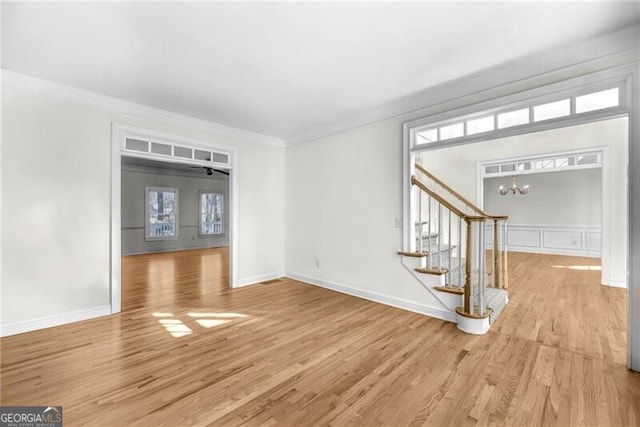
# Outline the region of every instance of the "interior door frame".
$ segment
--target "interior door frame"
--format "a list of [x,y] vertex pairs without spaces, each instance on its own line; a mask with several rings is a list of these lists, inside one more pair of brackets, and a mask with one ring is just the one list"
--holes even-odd
[[[594,72],[585,64],[578,65],[572,72],[572,77],[554,75],[555,71],[533,77],[530,82],[518,81],[520,90],[514,90],[512,84],[506,84],[495,89],[496,97],[489,99],[483,97],[481,88],[470,88],[472,95],[467,96],[464,108],[452,100],[454,106],[447,110],[446,103],[431,113],[403,124],[403,233],[402,238],[404,251],[410,249],[413,236],[412,217],[412,195],[410,178],[414,171],[414,164],[417,153],[421,150],[438,149],[459,144],[479,142],[517,134],[517,130],[496,133],[486,138],[480,137],[459,142],[454,139],[443,143],[423,144],[428,147],[415,147],[414,140],[417,129],[429,124],[436,123],[477,112],[489,110],[537,96],[578,87],[595,82],[614,79],[625,83],[621,95],[625,103],[614,112],[604,111],[600,114],[589,115],[589,119],[577,119],[573,117],[567,120],[558,120],[556,124],[545,125],[544,122],[523,133],[561,127],[626,115],[628,119],[628,208],[627,295],[627,367],[640,373],[640,191],[640,104],[640,63],[634,62],[624,65]],[[499,91],[506,95],[498,95]]]
[[171,156],[161,156],[150,153],[137,152],[133,153],[125,151],[125,142],[128,137],[149,141],[168,142],[206,150],[229,155],[229,164],[226,168],[229,172],[229,215],[230,219],[229,230],[229,287],[234,288],[237,283],[237,268],[238,250],[237,246],[238,202],[238,188],[236,184],[237,158],[237,151],[233,147],[218,145],[210,141],[191,138],[113,122],[112,126],[111,159],[111,221],[110,294],[111,314],[121,312],[122,279],[121,270],[121,188],[122,156],[144,158],[172,163],[188,164],[202,166],[202,161],[183,159],[177,159]]
[[[620,283],[612,285],[610,263],[611,265],[611,242],[610,237],[611,233],[610,228],[611,208],[610,204],[611,196],[610,188],[611,178],[610,151],[609,146],[576,148],[575,150],[566,150],[555,152],[548,152],[514,157],[485,160],[476,163],[477,168],[476,181],[476,205],[484,210],[484,192],[485,166],[493,163],[517,161],[528,161],[537,159],[541,157],[549,157],[577,155],[585,152],[601,154],[601,165],[594,168],[600,170],[602,190],[601,199],[601,217],[600,221],[601,237],[601,250],[600,254],[601,262],[601,284],[606,286],[623,287]],[[515,171],[508,174],[518,176],[528,174],[526,173]],[[543,170],[536,173],[548,173]],[[548,172],[555,172],[559,169],[555,169]],[[628,186],[624,188],[628,193]],[[625,288],[629,286],[626,283]]]

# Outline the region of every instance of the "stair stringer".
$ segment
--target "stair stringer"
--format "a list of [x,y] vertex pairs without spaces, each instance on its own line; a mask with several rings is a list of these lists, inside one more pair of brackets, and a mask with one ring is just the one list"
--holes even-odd
[[438,291],[433,288],[445,285],[445,279],[444,274],[434,274],[420,273],[415,270],[417,268],[424,268],[426,265],[426,257],[416,257],[401,255],[403,265],[421,284],[425,288],[441,303],[443,307],[454,315],[454,318],[456,318],[455,308],[461,305],[462,301],[462,297],[459,295]]

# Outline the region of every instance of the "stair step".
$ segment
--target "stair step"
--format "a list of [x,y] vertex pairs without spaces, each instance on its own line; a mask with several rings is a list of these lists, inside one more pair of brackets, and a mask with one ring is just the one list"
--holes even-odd
[[398,254],[403,256],[416,257],[421,258],[419,257],[424,257],[428,256],[428,253],[426,252],[415,252],[401,251],[397,251]]
[[464,293],[464,289],[459,287],[443,286],[437,286],[439,287],[434,287],[433,289],[438,291],[450,293],[459,295],[463,295]]
[[417,268],[414,270],[420,273],[431,274],[444,274],[448,271],[446,269],[428,268]]
[[490,323],[494,323],[498,316],[505,307],[508,301],[508,295],[507,291],[501,289],[491,288],[485,288],[485,296],[486,306],[491,308],[493,311],[490,317]]

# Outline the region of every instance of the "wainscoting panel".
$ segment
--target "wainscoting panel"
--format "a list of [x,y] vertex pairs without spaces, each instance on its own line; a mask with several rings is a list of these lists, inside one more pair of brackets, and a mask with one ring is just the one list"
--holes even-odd
[[541,234],[540,230],[515,229],[512,227],[508,227],[508,232],[507,243],[511,248],[511,246],[532,247],[541,247]]
[[583,241],[583,237],[584,233],[577,231],[543,230],[543,247],[558,249],[582,250],[584,248]]
[[588,231],[585,233],[586,237],[586,251],[595,251],[599,253],[601,249],[601,235],[600,231],[594,232],[596,231]]
[[[507,243],[509,251],[519,252],[542,253],[575,256],[601,257],[601,227],[556,225],[540,225],[508,224],[507,231]],[[493,229],[489,223],[486,227],[486,235],[487,249],[492,246]]]

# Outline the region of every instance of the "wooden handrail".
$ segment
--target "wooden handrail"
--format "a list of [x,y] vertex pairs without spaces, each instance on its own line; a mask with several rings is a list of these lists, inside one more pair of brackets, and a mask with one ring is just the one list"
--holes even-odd
[[490,215],[483,211],[470,201],[447,185],[433,174],[427,171],[424,167],[417,163],[415,163],[416,168],[422,173],[431,179],[448,192],[456,198],[462,202],[468,207],[479,215],[490,219],[507,220],[509,216],[503,215]]
[[489,215],[489,219],[490,218],[494,220],[508,220],[509,218],[509,216],[507,215]]
[[422,173],[427,176],[459,200],[461,201],[468,207],[478,214],[485,217],[491,217],[480,209],[463,196],[454,190],[424,168],[424,167],[417,163],[415,163],[415,167]]
[[[508,286],[507,265],[506,252],[502,252],[499,247],[498,230],[498,223],[509,219],[508,215],[490,215],[486,213],[425,169],[420,164],[415,163],[416,168],[455,198],[461,202],[473,212],[473,214],[466,214],[443,196],[430,189],[418,178],[414,175],[411,176],[411,184],[418,187],[456,215],[466,222],[466,228],[467,241],[466,250],[465,277],[463,289],[463,307],[458,308],[467,315],[474,315],[473,309],[471,282],[471,269],[472,245],[470,244],[472,237],[472,223],[490,220],[494,223],[493,250],[494,255],[493,266],[495,280],[494,285],[498,288],[506,289]],[[484,234],[484,225],[481,231]],[[488,314],[484,313],[483,316]]]
[[449,202],[433,191],[420,182],[416,177],[412,175],[411,178],[411,183],[417,186],[439,202],[448,209],[454,213],[458,216],[464,219],[468,216]]

